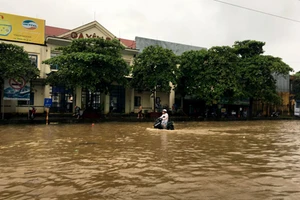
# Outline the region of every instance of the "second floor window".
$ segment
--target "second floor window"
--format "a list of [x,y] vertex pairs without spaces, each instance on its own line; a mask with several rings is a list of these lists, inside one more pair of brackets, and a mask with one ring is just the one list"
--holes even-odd
[[29,58],[31,61],[31,62],[34,66],[38,67],[38,56],[33,54],[29,54]]
[[[50,65],[50,70],[58,70],[59,66],[58,68],[58,65]],[[60,54],[58,53],[51,53],[51,58],[54,57],[58,56]]]

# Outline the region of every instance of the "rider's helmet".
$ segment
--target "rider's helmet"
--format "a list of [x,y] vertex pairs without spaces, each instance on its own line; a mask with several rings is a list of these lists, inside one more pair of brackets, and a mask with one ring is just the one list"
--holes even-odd
[[167,110],[165,109],[163,109],[162,112],[167,112]]

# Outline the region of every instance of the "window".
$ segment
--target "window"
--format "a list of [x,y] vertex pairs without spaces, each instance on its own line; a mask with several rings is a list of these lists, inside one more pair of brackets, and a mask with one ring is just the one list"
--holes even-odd
[[18,100],[18,106],[27,105],[28,105],[28,101],[24,100]]
[[32,92],[31,91],[30,96],[29,104],[28,103],[28,101],[26,100],[18,100],[18,106],[26,105],[35,105],[34,104],[34,93]]
[[134,106],[141,106],[141,97],[139,96],[135,96],[134,99]]
[[[58,70],[59,66],[58,68],[58,65],[50,65],[50,70]],[[60,54],[58,53],[51,53],[51,58],[54,57],[58,56]]]
[[38,67],[38,56],[33,54],[29,54],[29,59],[30,57],[31,62],[34,66]]

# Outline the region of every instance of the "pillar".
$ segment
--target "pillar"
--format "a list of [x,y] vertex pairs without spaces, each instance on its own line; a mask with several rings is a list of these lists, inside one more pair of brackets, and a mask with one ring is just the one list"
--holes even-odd
[[171,90],[169,96],[169,108],[173,108],[172,107],[175,102],[175,94],[174,85],[171,83],[170,82]]
[[[75,90],[75,98],[76,96],[75,100],[75,104],[73,104],[73,108],[75,105],[80,107],[81,109],[82,103],[82,88],[81,87],[77,87]],[[74,102],[74,97],[73,100]]]

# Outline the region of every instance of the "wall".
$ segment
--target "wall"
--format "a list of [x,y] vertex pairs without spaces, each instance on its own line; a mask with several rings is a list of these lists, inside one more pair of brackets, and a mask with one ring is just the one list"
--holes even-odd
[[[19,46],[22,46],[27,53],[31,55],[36,55],[37,57],[37,66],[40,71],[40,77],[38,78],[45,78],[46,76],[46,65],[42,64],[42,61],[46,59],[48,55],[48,51],[46,46],[40,45],[23,43],[15,42],[4,41],[0,41],[5,43],[12,44]],[[33,105],[30,105],[18,106],[18,101],[16,100],[5,100],[4,103],[4,112],[7,113],[26,113],[28,112],[28,108],[29,108]],[[41,82],[36,82],[38,83],[35,83],[33,88],[34,96],[34,102],[35,106],[39,107],[43,107],[44,93],[44,87]],[[42,109],[37,109],[37,113],[45,111]],[[3,112],[3,104],[1,107],[1,112]]]

